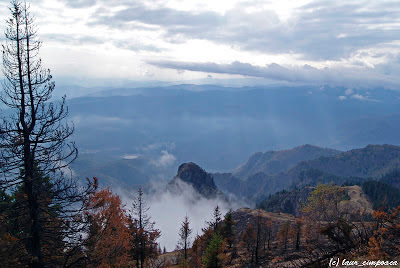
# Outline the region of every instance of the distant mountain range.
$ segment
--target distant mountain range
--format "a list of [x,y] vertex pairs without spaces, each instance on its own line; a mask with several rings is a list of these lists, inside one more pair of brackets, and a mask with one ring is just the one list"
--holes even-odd
[[[355,183],[359,183],[369,179],[379,179],[384,178],[386,174],[391,174],[400,168],[400,147],[392,145],[370,145],[361,149],[355,149],[345,152],[340,152],[333,150],[320,148],[313,146],[307,145],[294,148],[295,149],[276,152],[258,153],[249,158],[247,163],[237,169],[232,173],[213,173],[214,179],[218,187],[225,192],[252,199],[259,200],[280,190],[296,187],[300,189],[306,186],[314,186],[320,183],[326,183],[333,182],[339,185],[346,182]],[[273,169],[270,168],[271,160],[279,156],[282,163],[271,161],[279,167]],[[397,183],[396,176],[391,176],[390,180],[393,184]]]
[[341,153],[341,151],[326,148],[322,148],[306,144],[306,145],[299,146],[289,150],[274,151],[270,151],[263,153],[260,152],[253,154],[245,164],[240,166],[233,171],[233,176],[240,178],[247,178],[253,175],[258,173],[273,174],[277,174],[286,170],[292,167],[301,161],[310,160],[325,156],[331,156],[336,155]]
[[315,186],[319,183],[328,183],[333,182],[338,185],[346,183],[351,185],[356,184],[362,185],[367,180],[380,180],[388,185],[400,188],[400,147],[392,145],[369,145],[361,149],[354,149],[346,152],[309,145],[303,145],[288,150],[261,152],[255,153],[244,163],[230,173],[209,173],[192,162],[179,165],[177,174],[173,177],[173,166],[162,166],[157,160],[142,156],[130,155],[124,158],[107,161],[101,158],[95,159],[84,154],[72,167],[76,174],[81,177],[97,176],[104,185],[122,188],[126,190],[141,186],[148,187],[150,182],[167,182],[174,177],[169,184],[170,189],[175,188],[179,190],[180,181],[194,188],[198,193],[207,198],[226,198],[220,191],[227,195],[246,199],[250,201],[261,201],[269,195],[285,189],[302,189],[307,186]]
[[[90,95],[68,100],[70,115],[68,119],[73,121],[76,129],[73,139],[86,159],[92,156],[105,162],[117,160],[121,162],[124,155],[140,155],[144,158],[159,159],[163,150],[177,159],[169,163],[172,170],[176,171],[180,163],[192,161],[200,165],[210,172],[224,172],[231,171],[253,153],[262,150],[278,150],[308,143],[339,150],[364,147],[368,144],[400,144],[400,92],[381,89],[351,89],[339,87],[300,86],[296,87],[284,86],[225,87],[213,85],[176,85],[152,87],[101,89],[81,89]],[[273,157],[267,168],[273,173],[285,168],[293,162],[284,163],[275,155],[277,161],[282,164],[282,168],[273,164]],[[130,184],[140,184],[142,181],[131,181]],[[253,175],[257,173],[255,168]]]
[[[75,125],[74,138],[81,154],[72,167],[76,174],[81,177],[97,176],[106,184],[127,188],[161,180],[166,182],[175,175],[180,164],[191,161],[214,173],[215,182],[220,189],[239,196],[258,198],[288,187],[312,184],[316,181],[340,181],[347,177],[376,177],[387,173],[396,166],[397,162],[387,163],[381,167],[373,158],[368,164],[356,164],[362,160],[340,164],[341,151],[364,147],[369,144],[400,144],[400,92],[381,89],[352,89],[339,87],[283,86],[224,87],[215,85],[184,85],[108,89],[104,88],[80,89],[79,98],[68,100],[70,114],[69,118]],[[290,150],[281,150],[281,148],[291,148],[297,145],[311,143],[319,146],[304,145]],[[345,161],[358,158],[344,153]],[[268,152],[255,154],[246,162],[247,157],[260,150]],[[320,157],[328,157],[321,160],[315,161]],[[89,94],[82,97],[83,91]]]

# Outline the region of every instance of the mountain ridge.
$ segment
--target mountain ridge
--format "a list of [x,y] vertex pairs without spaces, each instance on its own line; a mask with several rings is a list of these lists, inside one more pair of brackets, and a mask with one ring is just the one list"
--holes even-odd
[[253,190],[253,195],[256,200],[281,190],[296,187],[302,188],[309,185],[314,186],[320,183],[324,183],[333,182],[341,184],[347,181],[363,181],[369,179],[380,179],[386,174],[400,168],[400,147],[394,145],[384,144],[382,145],[369,145],[364,148],[350,150],[346,152],[342,152],[331,156],[321,156],[310,160],[300,161],[294,166],[284,171],[277,174],[267,174],[263,172],[259,172],[244,178],[238,178],[234,174],[228,173],[223,174],[219,173],[214,174],[215,181],[219,188],[224,191],[231,192],[233,183],[239,183],[239,189],[234,190],[234,194],[246,197],[250,197],[249,188]]
[[305,145],[298,146],[291,149],[280,150],[278,151],[268,151],[264,153],[258,152],[252,155],[246,163],[240,166],[233,171],[233,175],[240,178],[245,178],[260,172],[267,174],[277,174],[286,170],[301,161],[309,160],[317,158],[323,156],[329,156],[338,154],[343,152],[338,150],[326,148],[315,146],[308,144],[303,144]]

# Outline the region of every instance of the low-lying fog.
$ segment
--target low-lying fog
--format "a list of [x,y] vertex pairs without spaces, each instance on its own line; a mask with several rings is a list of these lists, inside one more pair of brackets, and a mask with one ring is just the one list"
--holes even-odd
[[[147,214],[155,223],[155,227],[161,231],[161,236],[158,241],[161,247],[166,247],[167,251],[171,251],[175,249],[179,238],[179,230],[186,214],[189,217],[190,227],[193,231],[190,239],[192,243],[197,234],[201,234],[201,229],[206,226],[206,221],[211,221],[215,207],[219,206],[221,212],[223,217],[230,209],[236,209],[247,205],[241,202],[236,201],[228,203],[226,200],[216,199],[207,199],[203,197],[187,184],[182,183],[180,186],[183,190],[180,194],[173,193],[167,190],[165,184],[153,184],[150,193],[144,194],[145,205],[150,208]],[[121,188],[114,191],[116,191],[122,198],[127,210],[131,209],[133,199],[137,196],[137,192],[126,194]]]

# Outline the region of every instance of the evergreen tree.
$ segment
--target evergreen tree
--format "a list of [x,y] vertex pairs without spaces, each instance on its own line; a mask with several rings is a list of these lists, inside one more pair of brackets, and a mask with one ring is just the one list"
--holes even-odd
[[146,206],[143,196],[144,194],[141,188],[139,188],[137,197],[133,200],[132,216],[130,217],[130,221],[129,226],[132,232],[132,243],[131,254],[136,262],[136,268],[143,268],[147,259],[156,257],[158,254],[157,247],[158,245],[156,241],[160,236],[160,231],[154,228],[155,222],[151,221],[151,217],[147,213],[150,208]]
[[210,228],[215,232],[219,232],[221,227],[220,225],[222,221],[222,214],[218,205],[214,208],[212,220],[207,222],[206,223],[207,227],[202,229],[204,233],[204,231]]
[[[41,232],[42,240],[40,245],[42,249],[42,254],[43,262],[52,265],[61,265],[64,261],[64,251],[67,246],[65,242],[68,237],[68,230],[65,230],[61,216],[63,211],[61,202],[57,202],[55,190],[51,180],[49,176],[45,176],[38,168],[36,164],[34,167],[34,177],[33,184],[36,189],[38,189],[37,200],[41,208],[46,213],[39,213],[38,221],[42,229]],[[10,218],[15,219],[13,223],[14,227],[14,231],[17,237],[21,241],[25,241],[29,239],[29,219],[28,201],[23,188],[20,184],[17,188],[14,194],[15,201],[12,207],[13,211]],[[22,169],[21,176],[23,176],[24,172]]]
[[203,260],[204,267],[209,268],[218,268],[223,267],[223,261],[221,256],[222,254],[222,247],[223,241],[222,236],[215,232],[210,243],[208,247],[207,247],[204,255]]
[[[48,234],[58,229],[63,233],[52,238],[65,238],[54,244],[63,243],[69,248],[75,247],[79,239],[82,225],[78,217],[83,208],[83,203],[94,187],[91,183],[86,190],[79,189],[76,181],[67,177],[63,171],[77,156],[77,148],[73,142],[68,142],[68,138],[73,134],[74,129],[65,122],[68,112],[64,97],[58,104],[50,101],[55,85],[49,70],[43,67],[39,54],[41,43],[37,38],[37,33],[33,18],[25,2],[18,0],[11,0],[10,7],[11,16],[6,20],[7,26],[5,33],[6,41],[2,47],[3,51],[3,73],[5,78],[0,95],[0,101],[11,111],[2,120],[0,127],[0,168],[3,175],[0,179],[0,188],[12,192],[17,186],[23,197],[15,200],[24,203],[15,205],[24,213],[26,235],[22,241],[28,257],[23,264],[29,267],[41,267],[58,265],[50,262],[50,256],[54,253],[52,248],[45,249],[46,245],[50,243]],[[48,183],[44,183],[44,178],[49,178]],[[43,199],[47,194],[50,199]],[[56,214],[54,207],[58,206]]]
[[184,260],[185,265],[186,265],[188,254],[187,254],[190,247],[190,236],[193,230],[190,227],[190,223],[188,217],[189,216],[185,216],[184,222],[183,220],[179,233],[179,236],[180,238],[178,242],[178,248],[183,250]]
[[232,212],[231,210],[225,215],[223,223],[222,232],[223,237],[226,241],[229,248],[233,248],[232,247],[235,241],[234,224],[233,215],[232,217]]
[[[374,210],[382,210],[382,209],[387,211],[394,208],[398,207],[400,204],[400,190],[391,185],[381,181],[376,181],[373,180],[364,182],[362,185],[363,192],[367,195],[373,206]],[[398,173],[393,173],[396,174]]]
[[191,259],[190,257],[189,263],[191,268],[201,268],[202,266],[202,256],[205,250],[204,244],[203,243],[204,241],[200,235],[196,235],[196,236],[193,243],[191,248],[190,251]]
[[0,255],[1,265],[5,267],[16,267],[22,263],[26,262],[21,256],[27,257],[26,253],[20,239],[18,237],[18,229],[20,229],[15,226],[17,225],[16,218],[12,216],[15,205],[15,195],[10,195],[5,191],[0,189]]

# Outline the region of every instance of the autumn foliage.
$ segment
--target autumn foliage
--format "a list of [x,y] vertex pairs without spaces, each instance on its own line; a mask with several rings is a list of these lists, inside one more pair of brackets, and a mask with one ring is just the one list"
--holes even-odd
[[373,259],[379,260],[386,259],[392,260],[399,257],[400,253],[400,206],[390,212],[378,211],[373,211],[373,216],[375,220],[374,229],[375,229],[373,235],[369,238],[368,245],[368,250],[369,256]]
[[101,190],[90,196],[85,214],[89,223],[89,232],[86,242],[88,261],[93,267],[114,267],[112,266],[128,267],[131,262],[131,258],[129,254],[131,246],[131,232],[128,226],[128,217],[119,196],[112,193],[109,188]]

